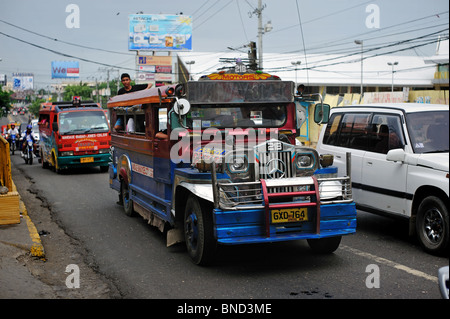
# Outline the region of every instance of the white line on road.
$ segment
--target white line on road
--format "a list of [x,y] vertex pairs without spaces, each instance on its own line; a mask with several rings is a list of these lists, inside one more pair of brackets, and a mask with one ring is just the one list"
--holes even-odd
[[378,263],[382,264],[404,271],[413,275],[419,277],[438,283],[438,278],[434,276],[429,275],[425,273],[411,268],[406,266],[378,256],[353,248],[341,244],[339,248],[365,258],[371,259]]

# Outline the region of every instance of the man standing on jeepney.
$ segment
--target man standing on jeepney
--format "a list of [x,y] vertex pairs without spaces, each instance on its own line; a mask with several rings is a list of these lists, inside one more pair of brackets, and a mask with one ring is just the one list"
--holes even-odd
[[152,87],[152,83],[146,84],[137,84],[132,86],[131,83],[131,79],[129,75],[130,74],[124,73],[121,76],[121,82],[124,86],[119,90],[117,94],[120,95],[137,91],[148,89]]

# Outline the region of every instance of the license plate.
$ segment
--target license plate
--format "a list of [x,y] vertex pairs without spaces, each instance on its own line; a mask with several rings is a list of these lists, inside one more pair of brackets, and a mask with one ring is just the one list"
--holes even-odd
[[81,158],[80,161],[82,163],[87,163],[94,162],[94,158],[92,157],[84,157],[86,158]]
[[279,223],[296,222],[307,221],[308,219],[307,208],[295,208],[291,209],[279,209],[271,210],[272,222],[273,223]]

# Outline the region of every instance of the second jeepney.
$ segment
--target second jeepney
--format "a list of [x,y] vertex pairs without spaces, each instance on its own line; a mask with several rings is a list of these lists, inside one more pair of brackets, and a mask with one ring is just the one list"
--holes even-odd
[[227,245],[275,242],[306,239],[313,250],[329,254],[338,248],[342,236],[354,233],[356,229],[356,209],[352,199],[350,177],[337,177],[337,168],[332,166],[332,157],[319,155],[315,149],[298,145],[296,138],[299,134],[299,97],[294,94],[294,83],[260,71],[239,73],[233,70],[228,72],[223,71],[205,76],[196,81],[150,89],[113,97],[108,103],[112,126],[118,119],[128,126],[111,133],[112,161],[109,169],[110,187],[118,191],[125,213],[129,215],[139,214],[167,235],[167,245],[185,241],[189,256],[195,264],[207,264],[213,260],[217,244]]

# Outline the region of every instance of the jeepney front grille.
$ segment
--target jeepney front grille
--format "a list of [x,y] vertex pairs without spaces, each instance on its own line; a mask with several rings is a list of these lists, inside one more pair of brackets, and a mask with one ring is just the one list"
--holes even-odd
[[[288,178],[295,177],[295,173],[292,159],[295,154],[291,151],[281,151],[277,152],[257,152],[256,157],[260,160],[256,162],[255,168],[257,172],[256,176],[259,176],[259,179],[275,179]],[[279,187],[270,189],[269,193],[284,192],[290,192],[294,191],[293,187]]]

